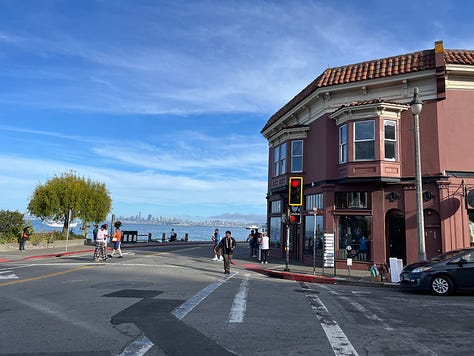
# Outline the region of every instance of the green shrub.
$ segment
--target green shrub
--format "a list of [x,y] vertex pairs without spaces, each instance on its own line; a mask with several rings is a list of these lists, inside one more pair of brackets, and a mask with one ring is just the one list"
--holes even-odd
[[17,211],[0,210],[0,242],[4,243],[13,242],[17,242],[21,236],[25,222],[24,219],[24,214]]

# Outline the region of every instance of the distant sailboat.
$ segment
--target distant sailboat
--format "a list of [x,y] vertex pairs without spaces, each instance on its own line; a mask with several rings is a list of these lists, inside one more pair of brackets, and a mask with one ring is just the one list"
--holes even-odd
[[[63,228],[64,224],[64,221],[56,220],[49,220],[45,219],[41,221],[43,222],[42,223],[48,226],[53,227],[59,228]],[[71,221],[69,225],[69,228],[74,228],[78,226],[79,222],[80,221]]]

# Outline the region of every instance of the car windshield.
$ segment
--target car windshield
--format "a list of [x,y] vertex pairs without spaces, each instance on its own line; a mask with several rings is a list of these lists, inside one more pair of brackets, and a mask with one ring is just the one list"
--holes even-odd
[[456,256],[465,251],[466,250],[454,250],[456,251],[451,251],[441,254],[430,259],[430,261],[442,261],[447,260]]

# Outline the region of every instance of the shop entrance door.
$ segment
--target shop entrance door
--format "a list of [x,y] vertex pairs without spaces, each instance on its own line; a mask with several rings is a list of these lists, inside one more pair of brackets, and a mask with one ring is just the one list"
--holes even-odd
[[403,260],[404,266],[406,263],[406,245],[405,222],[405,216],[403,212],[396,209],[394,209],[387,212],[386,217],[386,238],[388,258],[395,257]]
[[425,246],[426,258],[429,259],[438,255],[442,253],[442,244],[440,224],[440,218],[439,214],[435,211],[431,209],[424,210],[425,240]]

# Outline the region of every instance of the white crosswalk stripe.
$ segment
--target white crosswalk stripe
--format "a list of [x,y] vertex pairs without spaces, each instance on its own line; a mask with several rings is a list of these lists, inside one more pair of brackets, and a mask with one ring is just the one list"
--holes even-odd
[[[0,271],[0,279],[6,279],[4,280],[11,279],[16,279],[20,278],[15,274],[11,272],[13,271]],[[8,273],[10,274],[5,274]]]

